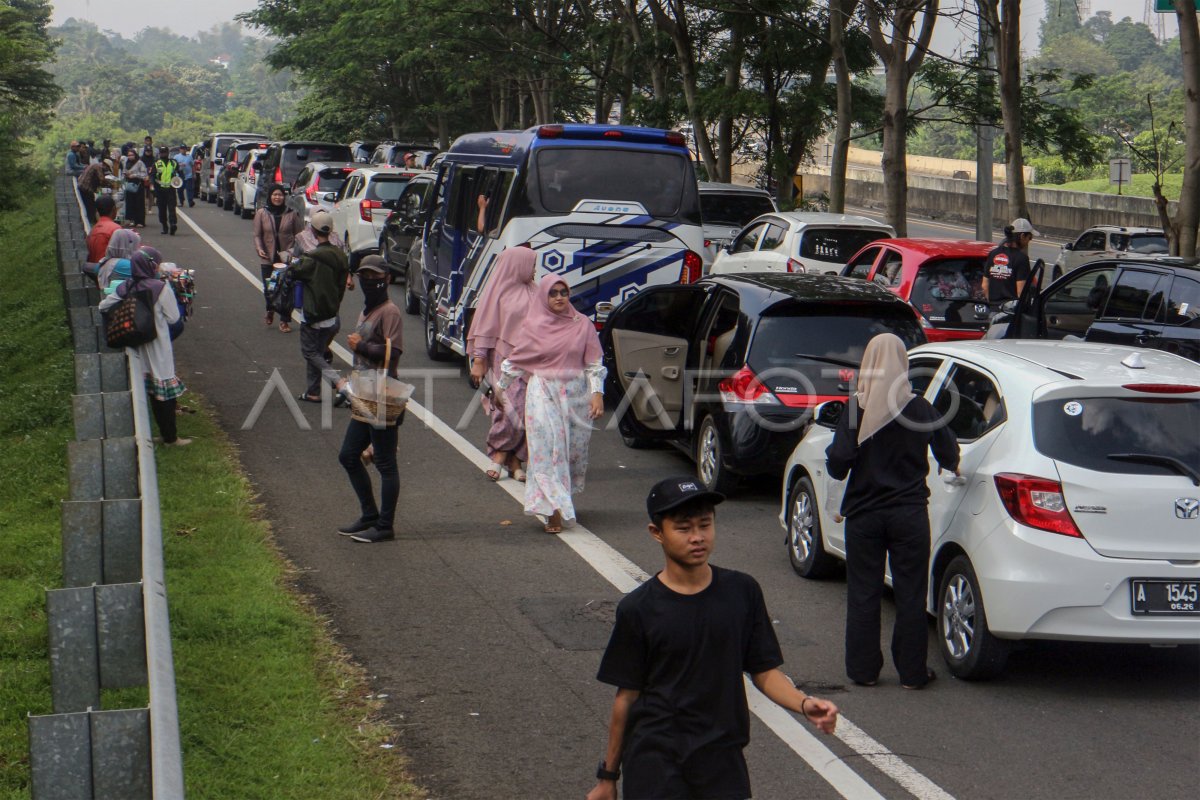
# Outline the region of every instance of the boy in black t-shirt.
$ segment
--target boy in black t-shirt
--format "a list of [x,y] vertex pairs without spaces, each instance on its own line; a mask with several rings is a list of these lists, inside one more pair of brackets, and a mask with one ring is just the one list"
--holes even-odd
[[985,299],[990,305],[998,305],[1008,301],[1019,299],[1031,274],[1031,268],[1028,251],[1031,242],[1038,233],[1027,219],[1020,218],[1005,228],[1006,239],[1001,244],[990,252],[985,262],[985,273],[982,280],[981,289]]
[[618,606],[615,625],[597,679],[618,687],[612,710],[607,750],[588,800],[617,800],[616,781],[623,771],[625,800],[664,800],[668,798],[702,798],[706,800],[744,800],[752,795],[743,750],[749,740],[749,714],[742,673],[749,673],[756,687],[777,705],[802,714],[822,732],[833,732],[839,711],[833,703],[805,695],[779,669],[783,659],[759,585],[749,575],[708,564],[715,536],[715,506],[725,499],[721,494],[703,490],[691,477],[677,477],[658,482],[647,499],[651,535],[661,544],[666,561],[664,569],[625,597]]

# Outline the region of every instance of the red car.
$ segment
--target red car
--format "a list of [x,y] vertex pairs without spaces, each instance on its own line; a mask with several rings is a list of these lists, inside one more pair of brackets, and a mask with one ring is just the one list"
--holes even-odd
[[985,260],[995,244],[977,241],[932,239],[878,239],[860,249],[843,269],[841,275],[872,281],[906,299],[919,313],[927,340],[933,342],[981,338],[987,328],[991,314],[1000,309],[990,307],[982,293]]

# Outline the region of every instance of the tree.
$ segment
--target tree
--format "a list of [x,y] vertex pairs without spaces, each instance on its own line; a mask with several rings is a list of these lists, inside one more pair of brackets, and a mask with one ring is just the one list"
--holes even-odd
[[1039,44],[1043,51],[1048,45],[1063,36],[1075,33],[1081,30],[1079,0],[1044,0],[1044,6],[1045,12],[1039,28]]
[[1126,71],[1134,71],[1157,56],[1160,50],[1160,46],[1153,32],[1144,23],[1135,23],[1127,17],[1120,22],[1114,25],[1108,33],[1103,43],[1104,49],[1112,55],[1120,69]]
[[[51,6],[44,0],[7,0],[0,4],[0,183],[11,185],[18,175],[18,163],[29,149],[24,137],[46,123],[51,107],[61,94],[52,76],[43,66],[53,57],[54,42],[47,32]],[[9,204],[19,195],[12,193],[0,194],[0,204]],[[59,154],[65,154],[65,144]]]
[[981,22],[990,32],[990,40],[995,42],[1001,111],[1003,123],[1006,166],[1007,201],[1010,214],[1015,218],[1029,218],[1025,191],[1021,104],[1022,98],[1020,28],[1020,0],[978,0]]
[[1178,25],[1185,90],[1184,107],[1185,151],[1183,172],[1184,176],[1178,208],[1174,221],[1178,234],[1178,254],[1196,256],[1198,229],[1200,225],[1200,32],[1195,5],[1192,0],[1174,0]]
[[[864,0],[864,9],[872,46],[884,65],[885,75],[884,109],[882,119],[883,154],[882,164],[885,192],[885,213],[888,222],[902,238],[907,235],[906,209],[907,205],[906,139],[909,131],[907,102],[909,83],[927,55],[940,0]],[[919,32],[913,37],[918,15],[922,17]],[[890,31],[885,36],[884,25],[889,25]]]

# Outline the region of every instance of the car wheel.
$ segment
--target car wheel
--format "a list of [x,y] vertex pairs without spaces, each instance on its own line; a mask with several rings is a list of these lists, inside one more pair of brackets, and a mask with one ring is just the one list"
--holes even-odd
[[963,554],[951,560],[939,583],[937,616],[938,640],[943,658],[952,674],[961,679],[974,680],[994,677],[1003,671],[1011,645],[993,636],[989,631],[978,581],[969,559]]
[[812,483],[808,477],[799,477],[793,483],[788,495],[789,499],[787,515],[787,535],[786,540],[789,560],[794,571],[800,576],[811,579],[826,577],[834,571],[837,560],[825,551],[822,533],[817,496]]
[[723,463],[723,447],[719,431],[711,415],[705,417],[699,429],[696,439],[695,455],[697,475],[708,490],[728,494],[736,486],[737,478]]
[[218,208],[224,208],[224,200],[222,196],[219,191],[218,192],[215,198],[215,203]]
[[251,219],[254,215],[254,209],[243,206],[241,208],[241,217],[244,219]]
[[627,447],[633,449],[647,449],[652,446],[652,442],[636,435],[632,431],[632,427],[627,421],[632,413],[630,409],[626,408],[618,422],[618,429],[620,433],[623,444]]
[[424,317],[425,344],[428,357],[435,361],[445,361],[450,360],[452,354],[436,340],[436,305],[433,291],[427,295]]
[[1052,269],[1052,281],[1056,281],[1062,277],[1064,273],[1061,265],[1056,263]]
[[411,315],[418,315],[420,312],[420,297],[418,293],[418,287],[410,265],[406,275],[406,282],[404,296],[404,310]]

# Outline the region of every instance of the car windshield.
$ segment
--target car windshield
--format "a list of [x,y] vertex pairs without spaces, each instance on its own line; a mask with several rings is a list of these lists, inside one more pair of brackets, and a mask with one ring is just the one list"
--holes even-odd
[[[348,162],[353,160],[348,145],[299,145],[284,147],[282,161],[283,166],[282,170],[285,179],[293,180],[305,164],[319,162]],[[301,158],[299,153],[304,153],[305,157]]]
[[846,264],[852,255],[869,243],[890,236],[888,232],[872,229],[844,228],[809,228],[804,231],[798,247],[798,255],[802,258],[834,263],[841,265]]
[[319,173],[317,190],[321,192],[336,192],[343,186],[349,176],[349,171],[343,168],[326,168]]
[[540,148],[537,152],[537,192],[542,206],[551,213],[569,213],[583,200],[602,200],[640,203],[652,217],[672,217],[680,213],[686,182],[695,180],[688,163],[680,154],[669,152],[646,152],[614,149],[566,148]]
[[984,258],[953,258],[933,261],[921,265],[914,280],[909,297],[910,302],[931,322],[976,327],[985,325],[989,314],[989,310],[982,291],[982,280],[984,276]]
[[1135,233],[1133,234],[1113,234],[1112,239],[1114,248],[1119,251],[1143,254],[1164,254],[1169,252],[1168,244],[1165,235],[1158,233]]
[[760,319],[751,342],[747,363],[760,377],[769,372],[774,380],[763,380],[778,391],[780,382],[796,387],[792,392],[824,395],[845,394],[849,377],[860,362],[867,343],[878,333],[894,333],[910,348],[925,342],[916,317],[908,308],[895,304],[825,302],[820,306],[799,303],[787,305]]
[[703,222],[707,225],[722,224],[739,228],[757,217],[775,210],[771,201],[767,196],[749,193],[700,192],[700,200]]
[[1033,405],[1033,431],[1035,448],[1047,457],[1083,468],[1106,473],[1172,475],[1179,474],[1178,470],[1164,464],[1110,459],[1110,455],[1138,455],[1173,459],[1196,471],[1200,470],[1200,437],[1180,433],[1200,430],[1200,400],[1157,397],[1136,398],[1088,397],[1079,399],[1061,398],[1041,401]]
[[408,182],[408,178],[376,176],[369,184],[367,194],[368,199],[387,201],[393,201],[398,198]]

